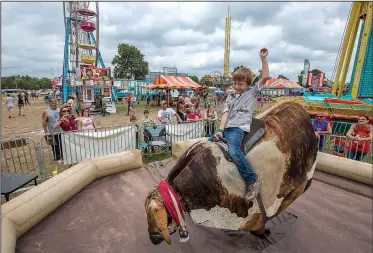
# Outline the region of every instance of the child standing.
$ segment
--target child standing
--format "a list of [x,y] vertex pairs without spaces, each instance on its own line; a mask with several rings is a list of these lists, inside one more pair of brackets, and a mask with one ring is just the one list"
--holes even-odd
[[269,69],[267,59],[268,49],[264,48],[260,50],[260,55],[262,62],[262,78],[250,89],[253,83],[253,72],[248,68],[241,68],[233,73],[233,87],[236,93],[235,96],[229,96],[225,102],[220,125],[220,128],[215,135],[216,138],[220,138],[224,137],[227,141],[229,154],[234,161],[241,175],[246,183],[245,201],[249,202],[255,199],[259,192],[259,182],[257,182],[257,177],[251,166],[247,160],[244,153],[241,150],[241,146],[244,135],[249,132],[256,103],[259,92],[269,78]]
[[152,118],[149,117],[149,112],[150,111],[146,110],[144,112],[144,118],[142,119],[142,123],[146,126],[151,125],[149,124],[153,124],[155,123]]
[[131,107],[130,110],[129,117],[130,115],[130,122],[136,122],[137,121],[135,108]]

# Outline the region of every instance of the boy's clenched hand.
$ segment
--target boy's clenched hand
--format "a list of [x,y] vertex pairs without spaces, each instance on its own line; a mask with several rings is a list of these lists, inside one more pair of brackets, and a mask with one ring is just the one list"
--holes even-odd
[[262,58],[266,58],[268,55],[268,49],[266,48],[262,48],[260,51],[260,57]]

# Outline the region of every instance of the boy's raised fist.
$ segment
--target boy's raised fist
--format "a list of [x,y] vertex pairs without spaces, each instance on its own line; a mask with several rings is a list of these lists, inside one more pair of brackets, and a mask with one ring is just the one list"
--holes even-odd
[[260,57],[263,58],[267,57],[268,55],[268,49],[266,48],[262,48],[260,51]]

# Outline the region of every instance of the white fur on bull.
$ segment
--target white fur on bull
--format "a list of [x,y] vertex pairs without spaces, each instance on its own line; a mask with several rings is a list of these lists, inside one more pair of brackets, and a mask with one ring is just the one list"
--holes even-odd
[[[189,212],[194,222],[206,226],[224,229],[257,231],[263,228],[265,222],[283,211],[310,187],[317,159],[317,141],[307,112],[298,104],[290,102],[280,102],[255,118],[252,128],[253,133],[265,124],[266,131],[260,140],[251,143],[250,134],[244,137],[244,143],[249,143],[249,151],[247,157],[260,182],[260,195],[256,200],[249,204],[244,200],[245,184],[234,163],[227,160],[225,154],[217,144],[206,141],[200,141],[190,147],[180,158],[168,175],[166,180],[179,196],[184,206],[185,211]],[[148,204],[146,204],[149,221],[157,219],[151,212]],[[150,222],[150,232],[158,230]],[[159,202],[156,209],[162,210],[163,204]]]

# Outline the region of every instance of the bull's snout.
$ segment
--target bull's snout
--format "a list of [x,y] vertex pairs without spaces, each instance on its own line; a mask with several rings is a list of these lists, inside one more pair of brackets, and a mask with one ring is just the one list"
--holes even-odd
[[167,244],[171,245],[171,240],[170,233],[168,230],[169,229],[159,232],[149,232],[149,237],[151,241],[154,245],[157,245],[165,241],[167,242]]

